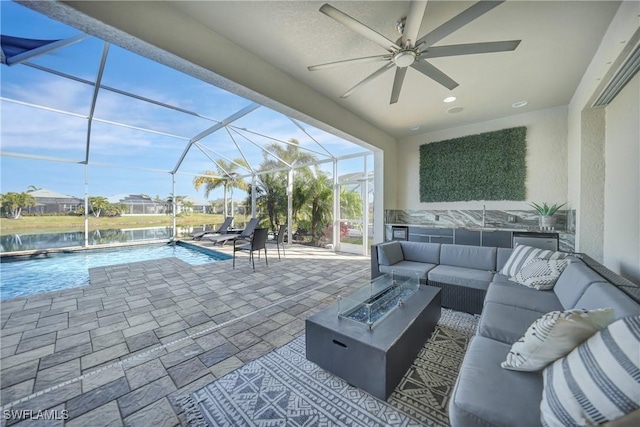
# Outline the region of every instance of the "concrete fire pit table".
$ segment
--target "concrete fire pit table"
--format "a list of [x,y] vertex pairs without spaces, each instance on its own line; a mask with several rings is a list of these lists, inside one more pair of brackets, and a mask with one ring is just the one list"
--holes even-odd
[[420,285],[418,279],[396,279],[389,274],[377,278],[352,295],[341,299],[337,303],[306,319],[306,358],[319,366],[343,379],[349,384],[360,388],[381,399],[386,400],[398,384],[432,333],[440,317],[441,311],[440,288]]

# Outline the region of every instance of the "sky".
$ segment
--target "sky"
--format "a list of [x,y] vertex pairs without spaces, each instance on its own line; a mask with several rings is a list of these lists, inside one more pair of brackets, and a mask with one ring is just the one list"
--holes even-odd
[[[59,159],[59,161],[29,159],[4,155],[0,159],[0,192],[23,192],[31,185],[78,197],[84,196],[86,178],[89,195],[145,194],[164,198],[171,194],[172,182],[170,174],[191,138],[250,104],[248,100],[111,44],[101,84],[193,112],[196,116],[153,104],[102,88],[98,91],[90,140],[89,167],[81,164],[86,154],[88,119],[94,86],[25,65],[0,66],[1,97],[0,110],[1,125],[0,144],[2,152]],[[336,156],[365,152],[364,148],[308,125],[300,123],[313,138],[309,137],[285,116],[264,106],[233,122],[229,131],[223,128],[199,141],[200,147],[192,146],[176,174],[176,194],[204,199],[204,191],[195,192],[192,182],[196,174],[217,168],[208,157],[227,160],[241,158],[238,145],[251,165],[257,166],[265,156],[260,148],[276,140],[287,141],[294,137],[306,148],[314,151],[319,161],[328,157],[315,139]],[[2,34],[25,38],[55,40],[76,36],[80,31],[10,1],[0,1]],[[81,42],[33,59],[29,63],[49,68],[94,83],[105,44],[101,40],[91,37]],[[339,161],[338,175],[363,171],[363,159]],[[221,189],[208,196],[210,200],[223,197]],[[333,166],[329,163],[320,167],[330,173]],[[243,192],[235,191],[235,198],[244,198]]]

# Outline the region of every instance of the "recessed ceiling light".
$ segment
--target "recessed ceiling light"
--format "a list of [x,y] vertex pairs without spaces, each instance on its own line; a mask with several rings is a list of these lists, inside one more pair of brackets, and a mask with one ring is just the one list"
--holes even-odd
[[450,96],[443,99],[445,100],[442,100],[446,103],[449,103],[455,101],[457,98],[454,96]]
[[414,126],[413,126],[408,129],[414,131],[420,129],[420,126],[416,126],[418,125]]
[[520,108],[525,106],[529,103],[526,101],[519,101],[512,104],[512,108]]
[[462,111],[463,111],[463,107],[455,106],[457,107],[452,107],[446,110],[447,112],[448,113],[453,114],[458,113]]

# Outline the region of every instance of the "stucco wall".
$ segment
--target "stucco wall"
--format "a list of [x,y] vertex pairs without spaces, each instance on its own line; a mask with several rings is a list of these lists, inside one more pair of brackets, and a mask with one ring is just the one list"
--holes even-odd
[[[583,131],[582,115],[584,110],[590,108],[594,97],[598,95],[607,82],[607,75],[615,71],[619,65],[618,61],[624,56],[623,52],[629,48],[630,42],[638,28],[638,16],[640,16],[640,2],[633,1],[622,2],[589,66],[585,72],[568,106],[568,181],[567,185],[569,202],[573,206],[580,207],[583,196],[583,190],[588,190],[588,186],[581,181],[584,176],[581,169],[583,152]],[[589,217],[590,211],[577,208],[576,216],[577,225],[576,240],[576,247],[577,251],[590,252],[593,248],[593,242],[582,230],[593,233],[590,229]],[[600,245],[604,241],[600,237]],[[586,241],[583,246],[583,237]],[[602,253],[602,247],[598,250]]]
[[505,118],[447,130],[417,135],[400,140],[398,144],[398,209],[482,209],[483,204],[489,209],[530,209],[526,201],[471,201],[435,203],[421,203],[419,197],[419,148],[422,144],[518,126],[527,126],[527,149],[526,160],[527,164],[526,193],[527,201],[565,203],[567,196],[567,173],[566,169],[567,159],[567,107],[563,106],[516,115]]
[[605,160],[606,164],[604,206],[604,243],[603,258],[606,266],[636,283],[640,284],[640,108],[640,73],[623,90],[606,109],[606,127]]

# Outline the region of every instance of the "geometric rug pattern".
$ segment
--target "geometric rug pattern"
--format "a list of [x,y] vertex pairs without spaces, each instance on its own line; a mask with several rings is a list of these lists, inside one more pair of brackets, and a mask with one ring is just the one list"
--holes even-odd
[[300,336],[287,344],[245,365],[186,397],[182,402],[191,426],[252,426],[261,427],[284,426],[300,427],[307,426],[449,426],[447,406],[467,345],[477,326],[477,318],[473,315],[442,309],[441,319],[432,335],[394,392],[386,402],[378,399],[320,368],[305,358],[305,335]]

